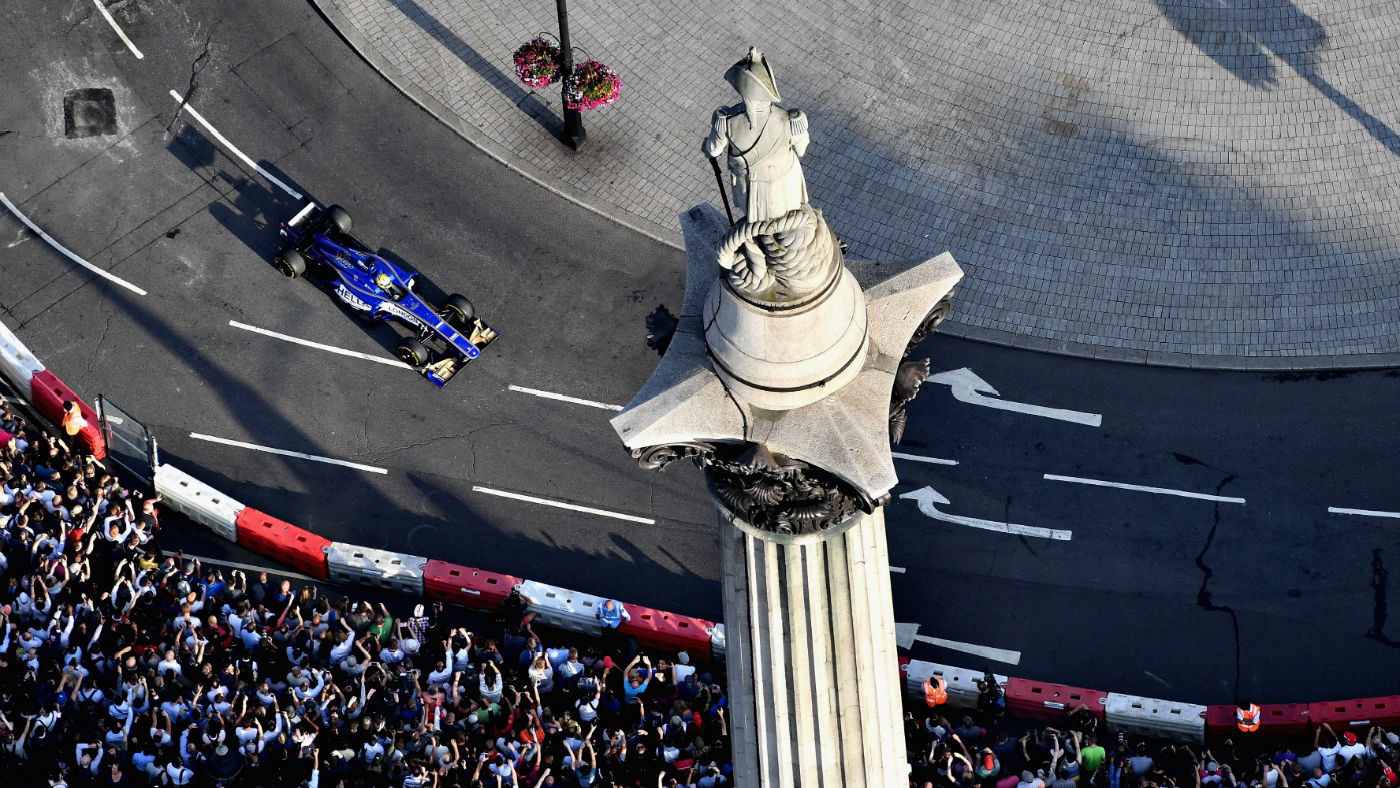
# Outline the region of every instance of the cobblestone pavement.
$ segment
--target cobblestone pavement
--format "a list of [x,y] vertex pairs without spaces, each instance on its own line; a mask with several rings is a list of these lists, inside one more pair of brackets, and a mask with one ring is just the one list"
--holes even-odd
[[590,141],[581,154],[561,145],[558,87],[532,92],[515,80],[510,53],[537,32],[555,30],[554,5],[544,0],[313,0],[351,43],[405,91],[477,145],[551,188],[644,231],[679,244],[678,212],[701,201],[719,202],[715,179],[698,148],[714,107],[738,100],[720,75],[754,43],[771,57],[786,104],[811,115],[812,144],[803,163],[813,200],[857,258],[927,257],[949,248],[967,272],[947,332],[1020,346],[1138,362],[1214,367],[1303,368],[1400,365],[1400,289],[1396,177],[1400,172],[1400,48],[1394,45],[1400,1],[1101,0],[1097,2],[952,0],[795,2],[575,0],[569,9],[575,48],[619,70],[623,96],[614,106],[584,114]]

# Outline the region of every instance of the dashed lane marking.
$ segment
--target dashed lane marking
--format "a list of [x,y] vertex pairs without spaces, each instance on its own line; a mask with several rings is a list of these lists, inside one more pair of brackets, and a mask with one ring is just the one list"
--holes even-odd
[[583,399],[546,391],[518,386],[512,384],[508,386],[508,390],[524,393],[543,398],[614,411],[621,411],[623,406]]
[[473,486],[472,490],[476,492],[558,508],[644,524],[656,524],[654,519],[625,514],[601,509],[573,504],[480,486]]
[[94,0],[95,4],[102,15],[117,34],[137,59],[143,59],[144,56],[119,26],[114,18],[105,6],[101,0]]
[[198,112],[191,106],[185,102],[182,96],[175,90],[171,90],[170,94],[192,118],[197,121],[217,140],[231,153],[268,180],[299,201],[303,199],[303,195],[293,189],[257,164],[249,157],[236,147],[215,128]]
[[1219,502],[1227,503],[1246,504],[1246,498],[1232,497],[1172,489],[1114,482],[1053,474],[1047,474],[1043,475],[1046,480],[1059,481],[1166,495]]
[[143,296],[147,295],[147,291],[100,268],[90,263],[69,250],[41,229],[16,207],[4,194],[0,191],[0,201],[19,219],[31,230],[58,251],[74,262],[104,278],[129,290]]
[[231,320],[227,323],[232,327],[296,344],[314,348],[336,354],[370,361],[411,370],[410,366],[400,361],[332,346],[296,337]]
[[327,457],[280,449],[197,433],[190,433],[190,438],[226,445],[308,460],[348,467],[373,473],[388,474],[388,469]]
[[891,573],[896,573],[903,574],[907,571],[905,567],[893,566],[893,565],[889,567]]
[[895,459],[932,464],[955,466],[960,463],[955,460],[937,458],[891,451],[891,456]]
[[1400,519],[1400,512],[1395,512],[1336,507],[1329,507],[1327,511],[1333,514],[1340,514],[1377,517]]

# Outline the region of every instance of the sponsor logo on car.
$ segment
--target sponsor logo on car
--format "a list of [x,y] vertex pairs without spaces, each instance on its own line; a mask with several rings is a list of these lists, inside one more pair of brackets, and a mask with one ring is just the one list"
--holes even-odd
[[400,306],[391,302],[386,301],[381,303],[379,307],[380,310],[396,316],[414,326],[423,325],[420,320],[407,310]]
[[335,290],[335,294],[346,304],[355,309],[368,312],[371,308],[369,304],[357,296],[342,283],[337,283]]

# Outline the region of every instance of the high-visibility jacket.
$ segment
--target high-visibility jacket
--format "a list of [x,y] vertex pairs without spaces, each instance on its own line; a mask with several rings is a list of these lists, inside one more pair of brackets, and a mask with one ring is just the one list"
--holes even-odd
[[608,629],[617,629],[620,625],[622,621],[622,617],[621,606],[615,602],[611,610],[605,605],[599,608],[598,613],[598,618],[603,628]]
[[948,695],[946,689],[946,681],[942,677],[934,676],[925,680],[922,685],[925,699],[928,706],[932,707],[945,703],[948,699]]
[[80,407],[76,404],[72,404],[64,413],[61,424],[67,435],[74,436],[81,432],[82,429],[87,426],[87,422],[82,415]]
[[1261,711],[1258,705],[1252,703],[1246,708],[1237,708],[1236,712],[1238,728],[1243,732],[1252,732],[1260,728]]

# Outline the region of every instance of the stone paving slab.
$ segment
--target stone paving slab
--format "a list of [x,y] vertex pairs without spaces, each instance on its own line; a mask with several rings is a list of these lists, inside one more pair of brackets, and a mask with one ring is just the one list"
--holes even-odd
[[813,142],[803,162],[813,200],[857,258],[925,258],[950,249],[967,272],[945,332],[1017,346],[1132,362],[1226,369],[1400,366],[1400,268],[1397,257],[1400,96],[1392,76],[1400,71],[1400,2],[1260,0],[1249,4],[1198,0],[994,3],[983,0],[726,3],[575,0],[569,9],[575,47],[619,70],[623,97],[611,107],[584,114],[590,142],[581,154],[562,146],[558,87],[535,92],[515,81],[510,53],[535,33],[555,29],[554,4],[480,0],[314,0],[331,22],[388,78],[468,139],[548,188],[679,247],[678,213],[696,203],[719,200],[713,175],[698,148],[714,108],[736,100],[721,73],[753,43],[770,55],[785,102],[810,114]]

